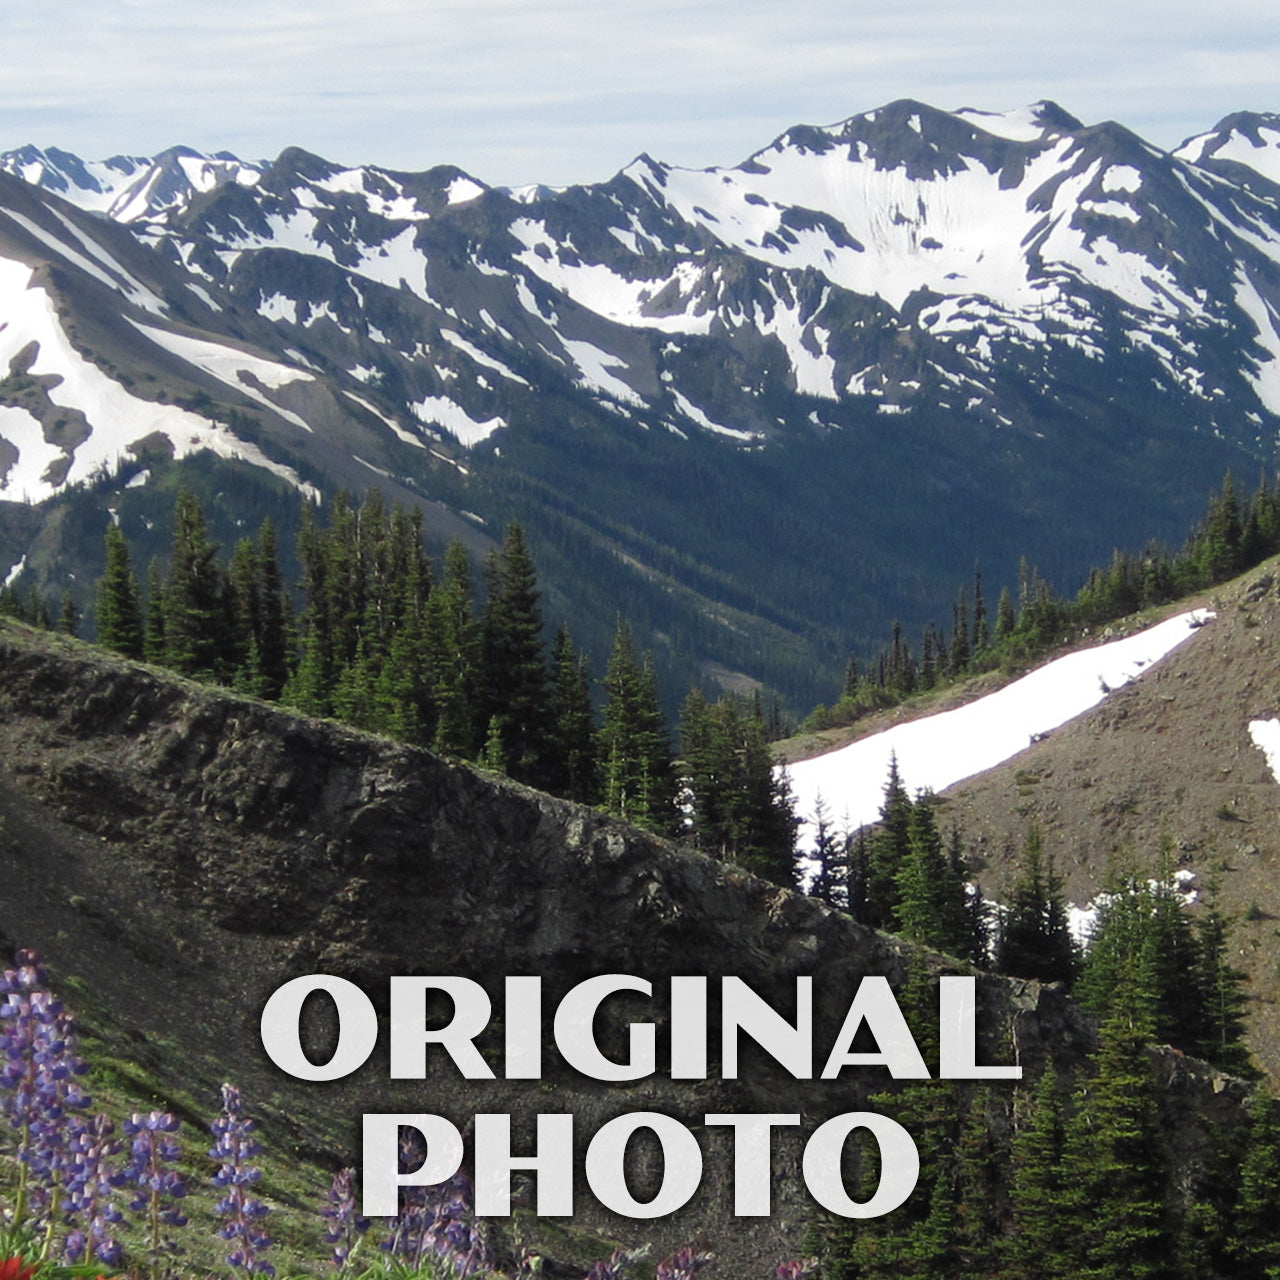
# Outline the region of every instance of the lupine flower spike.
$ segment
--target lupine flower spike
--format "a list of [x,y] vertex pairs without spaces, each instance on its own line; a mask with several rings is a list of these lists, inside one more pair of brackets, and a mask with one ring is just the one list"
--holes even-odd
[[180,1123],[171,1113],[154,1111],[147,1114],[135,1113],[122,1126],[132,1140],[131,1161],[124,1174],[125,1180],[135,1187],[137,1193],[129,1206],[134,1212],[146,1213],[153,1276],[159,1272],[161,1254],[170,1242],[162,1238],[162,1226],[181,1227],[187,1222],[174,1203],[186,1196],[185,1183],[177,1170],[165,1167],[180,1159],[180,1146],[170,1135],[178,1130]]
[[332,1263],[339,1269],[346,1264],[354,1248],[369,1227],[369,1220],[358,1213],[354,1170],[345,1167],[334,1175],[329,1189],[326,1206],[320,1213],[330,1223],[324,1239],[332,1248]]
[[818,1263],[813,1257],[806,1259],[794,1259],[780,1264],[776,1270],[776,1280],[809,1280],[816,1275]]
[[[430,1263],[443,1262],[456,1280],[465,1280],[485,1270],[491,1263],[489,1250],[472,1214],[472,1188],[468,1175],[460,1172],[446,1182],[432,1187],[411,1187],[402,1192],[402,1208],[383,1247],[411,1271],[420,1271]],[[403,1130],[400,1154],[400,1169],[404,1171],[419,1167],[424,1154],[415,1143],[418,1136],[413,1130]]]
[[608,1260],[599,1262],[593,1265],[583,1280],[623,1280],[624,1270],[627,1266],[644,1258],[649,1253],[649,1246],[645,1246],[632,1250],[616,1250]]
[[59,1191],[66,1183],[70,1141],[75,1127],[71,1113],[84,1108],[90,1101],[75,1080],[88,1069],[74,1052],[73,1021],[47,986],[47,976],[36,951],[18,951],[15,968],[0,973],[0,1113],[6,1114],[16,1135],[14,1153],[19,1161],[15,1220],[52,1222]]
[[78,1264],[90,1252],[98,1261],[118,1267],[123,1263],[123,1248],[111,1233],[112,1226],[122,1220],[123,1215],[115,1205],[114,1190],[124,1181],[124,1175],[113,1170],[110,1160],[121,1150],[121,1144],[113,1138],[114,1124],[104,1115],[100,1114],[78,1128],[72,1139],[66,1191],[67,1195],[65,1207],[72,1226],[64,1246],[67,1261]]
[[699,1251],[689,1244],[658,1264],[654,1280],[691,1280],[713,1264],[715,1255],[708,1251]]
[[248,1162],[262,1150],[254,1137],[255,1123],[244,1114],[242,1097],[238,1088],[224,1083],[221,1090],[223,1105],[221,1116],[210,1126],[217,1142],[208,1154],[221,1163],[212,1181],[226,1193],[215,1209],[225,1220],[220,1232],[223,1238],[234,1242],[233,1250],[225,1259],[232,1268],[251,1274],[274,1275],[276,1269],[262,1256],[272,1243],[271,1238],[259,1224],[269,1211],[266,1204],[248,1194],[248,1188],[261,1178],[261,1170]]

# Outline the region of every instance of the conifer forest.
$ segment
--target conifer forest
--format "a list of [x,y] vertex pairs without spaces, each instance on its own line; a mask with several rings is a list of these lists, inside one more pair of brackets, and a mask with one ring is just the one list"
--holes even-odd
[[[210,539],[199,500],[185,490],[176,497],[169,554],[140,570],[122,530],[108,525],[90,629],[104,650],[317,717],[330,717],[603,811],[785,887],[795,887],[860,923],[944,956],[960,973],[987,970],[1070,990],[1098,1029],[1090,1058],[1065,1072],[1048,1063],[1013,1088],[956,1081],[892,1087],[876,1103],[915,1135],[921,1164],[915,1195],[894,1215],[856,1222],[813,1211],[802,1255],[758,1270],[783,1280],[874,1280],[882,1277],[1079,1279],[1228,1277],[1252,1280],[1280,1274],[1280,1123],[1243,1039],[1247,994],[1229,944],[1231,925],[1211,898],[1193,916],[1180,892],[1170,849],[1113,875],[1085,944],[1072,934],[1053,846],[1034,826],[1026,829],[1017,880],[998,907],[977,890],[968,840],[930,793],[910,794],[894,766],[885,780],[879,823],[850,832],[819,808],[811,850],[796,853],[797,814],[771,745],[783,726],[775,701],[690,689],[673,726],[656,662],[619,617],[606,667],[597,673],[564,624],[547,640],[535,561],[516,523],[479,567],[456,541],[436,563],[426,553],[421,513],[389,508],[374,489],[360,502],[341,495],[322,520],[308,504],[285,538],[269,519],[227,553]],[[73,1012],[54,994],[38,956],[22,951],[3,977],[0,1151],[10,1215],[0,1242],[4,1280],[79,1274],[185,1275],[176,1251],[186,1219],[176,1117],[160,1111],[95,1112],[92,1062],[79,1056]],[[958,595],[949,627],[930,625],[915,650],[897,628],[880,654],[854,655],[838,700],[809,714],[810,727],[839,725],[977,671],[1018,667],[1121,616],[1227,579],[1280,551],[1280,493],[1267,483],[1242,501],[1228,476],[1182,551],[1150,547],[1093,571],[1073,599],[1058,598],[1031,566],[989,615],[980,572]],[[382,1232],[358,1216],[350,1169],[315,1190],[314,1250],[296,1211],[288,1219],[290,1267],[315,1275],[327,1248],[337,1275],[439,1278],[538,1275],[540,1259],[496,1252],[471,1215],[465,1175],[414,1200]],[[268,1206],[254,1194],[260,1148],[238,1088],[226,1084],[213,1128],[212,1211],[229,1251],[200,1270],[278,1274]],[[1176,1163],[1161,1113],[1149,1045],[1163,1044],[1252,1084],[1252,1103],[1238,1124],[1200,1132],[1198,1162]],[[715,1266],[714,1244],[697,1243],[659,1260],[619,1248],[592,1265],[585,1280],[685,1280]],[[0,613],[75,635],[83,625],[74,606],[3,589]],[[925,965],[913,963],[900,999],[912,1027],[926,1027],[937,996]],[[854,1161],[854,1182],[873,1189],[880,1172],[866,1154]]]

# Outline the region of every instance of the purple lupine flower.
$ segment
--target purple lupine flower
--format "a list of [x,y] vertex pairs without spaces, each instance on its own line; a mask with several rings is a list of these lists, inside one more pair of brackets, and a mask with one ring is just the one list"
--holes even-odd
[[258,1223],[270,1211],[266,1204],[248,1194],[247,1189],[262,1178],[261,1170],[247,1162],[262,1150],[254,1137],[255,1123],[244,1114],[242,1098],[239,1089],[225,1082],[221,1089],[223,1106],[220,1116],[210,1127],[217,1141],[208,1155],[221,1162],[212,1182],[227,1192],[215,1208],[226,1220],[220,1230],[221,1237],[237,1243],[226,1259],[231,1267],[247,1272],[273,1276],[276,1269],[262,1256],[272,1243],[271,1238]]
[[47,976],[36,952],[24,949],[16,954],[16,968],[0,972],[0,1112],[8,1116],[11,1128],[18,1133],[13,1151],[19,1162],[17,1217],[39,1220],[52,1217],[67,1179],[73,1114],[91,1102],[75,1079],[88,1069],[74,1051],[74,1022],[47,986]]
[[583,1280],[622,1280],[625,1267],[641,1259],[647,1255],[649,1247],[646,1245],[634,1250],[616,1250],[608,1260],[595,1263]]
[[181,1154],[179,1144],[168,1135],[177,1132],[181,1123],[171,1113],[154,1111],[146,1114],[134,1113],[123,1125],[124,1132],[131,1137],[130,1162],[124,1171],[124,1181],[135,1187],[136,1195],[129,1205],[132,1211],[146,1214],[153,1274],[157,1270],[162,1253],[173,1248],[171,1241],[162,1237],[162,1226],[181,1227],[187,1222],[174,1203],[186,1196],[185,1184],[178,1170],[164,1167],[177,1161]]
[[332,1260],[335,1267],[341,1268],[350,1257],[353,1249],[370,1225],[369,1220],[358,1213],[354,1170],[345,1167],[334,1174],[328,1193],[326,1206],[320,1213],[330,1224],[324,1240],[332,1246]]
[[817,1259],[811,1258],[789,1260],[779,1265],[775,1271],[776,1280],[808,1280],[816,1274],[818,1263]]
[[690,1280],[704,1270],[713,1264],[715,1255],[708,1251],[698,1251],[690,1244],[679,1249],[670,1257],[659,1263],[655,1273],[655,1280]]
[[[491,1266],[491,1255],[472,1213],[473,1196],[470,1178],[461,1171],[448,1181],[434,1186],[406,1188],[402,1193],[401,1212],[393,1222],[391,1232],[383,1247],[412,1271],[422,1270],[429,1261],[445,1264],[457,1280],[466,1280]],[[416,1167],[423,1157],[413,1141],[421,1136],[411,1130],[411,1137],[402,1136],[400,1156],[402,1171]]]
[[118,1267],[123,1261],[123,1249],[110,1231],[124,1216],[114,1202],[114,1191],[124,1181],[124,1175],[112,1167],[111,1160],[121,1149],[121,1143],[114,1138],[114,1125],[105,1115],[99,1114],[77,1126],[71,1138],[64,1206],[68,1221],[73,1226],[63,1246],[67,1262],[78,1263],[90,1252],[99,1262]]

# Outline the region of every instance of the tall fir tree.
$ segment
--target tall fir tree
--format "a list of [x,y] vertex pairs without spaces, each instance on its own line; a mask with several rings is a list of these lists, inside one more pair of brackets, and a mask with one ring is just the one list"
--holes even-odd
[[909,939],[951,954],[968,956],[972,942],[966,908],[967,886],[947,857],[936,823],[933,797],[923,794],[911,805],[908,821],[908,847],[897,874],[898,901],[896,911],[896,922],[901,932]]
[[1028,831],[1023,851],[1020,875],[1013,885],[1001,924],[995,959],[997,970],[1011,975],[1046,982],[1073,982],[1078,968],[1078,951],[1071,933],[1060,878],[1055,874],[1051,858],[1046,861],[1040,831],[1033,827]]
[[209,540],[203,508],[194,494],[183,489],[176,499],[170,566],[163,597],[166,664],[183,674],[213,679],[226,678],[234,654],[223,575],[217,559],[218,546]]
[[482,748],[481,729],[488,730],[488,723],[480,724],[477,694],[480,642],[474,612],[470,561],[464,545],[454,539],[447,548],[440,582],[426,600],[424,619],[424,655],[435,718],[431,743],[437,751],[464,758],[473,756]]
[[1066,1125],[1064,1101],[1057,1073],[1051,1060],[1042,1072],[1018,1119],[1011,1146],[1009,1198],[1011,1222],[1002,1247],[1011,1276],[1035,1276],[1043,1280],[1074,1280],[1074,1266],[1070,1259],[1073,1227],[1065,1210],[1067,1195],[1065,1165]]
[[1141,1012],[1136,1016],[1122,999],[1103,1024],[1093,1075],[1077,1093],[1064,1156],[1067,1196],[1063,1207],[1073,1241],[1074,1275],[1082,1280],[1176,1280],[1173,1221],[1166,1199],[1169,1182],[1168,1158],[1155,1087],[1145,1046],[1145,1028]]
[[675,778],[668,726],[660,708],[651,660],[637,657],[629,626],[619,620],[603,684],[607,695],[599,740],[605,807],[644,828],[669,834],[675,827]]
[[889,929],[898,927],[899,873],[910,849],[909,825],[912,803],[901,777],[895,753],[891,758],[880,811],[880,824],[869,839],[866,899],[866,922],[876,928]]
[[1280,1123],[1277,1119],[1275,1102],[1268,1090],[1259,1084],[1251,1100],[1243,1154],[1239,1168],[1239,1190],[1228,1220],[1226,1252],[1232,1280],[1277,1280],[1280,1276],[1280,1218],[1277,1214],[1276,1197],[1280,1182]]
[[519,524],[508,526],[501,551],[492,554],[486,564],[487,596],[480,623],[481,643],[480,716],[490,724],[500,717],[506,773],[530,785],[545,786],[548,780],[551,715],[548,674],[541,633],[542,621],[536,572]]
[[557,632],[552,654],[552,721],[550,737],[548,788],[555,794],[583,803],[596,803],[600,795],[598,746],[591,692],[591,679],[588,659],[577,652],[567,626],[562,625]]
[[105,536],[105,568],[97,588],[96,625],[98,642],[108,649],[134,659],[141,659],[144,654],[144,637],[142,611],[137,580],[131,564],[127,540],[121,529],[114,521],[108,524]]

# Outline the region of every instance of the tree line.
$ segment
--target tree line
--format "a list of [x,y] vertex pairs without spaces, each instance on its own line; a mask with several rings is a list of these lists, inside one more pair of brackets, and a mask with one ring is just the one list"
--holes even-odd
[[95,612],[98,641],[110,650],[319,716],[327,716],[485,767],[565,798],[599,806],[658,834],[686,838],[702,850],[786,885],[792,884],[796,820],[785,778],[775,773],[762,701],[690,693],[674,733],[662,707],[652,655],[639,649],[625,620],[618,619],[608,664],[598,684],[566,625],[546,647],[536,568],[519,524],[508,526],[502,544],[483,561],[480,591],[470,556],[460,542],[451,543],[437,566],[425,552],[421,513],[387,508],[376,489],[360,503],[338,494],[324,522],[305,506],[296,538],[299,581],[291,587],[281,569],[278,537],[270,519],[222,560],[194,494],[177,495],[168,561],[153,560],[141,589],[124,532],[114,523],[107,528]]
[[1153,542],[1137,554],[1116,550],[1108,566],[1093,566],[1074,598],[1059,597],[1026,558],[1020,562],[1016,595],[1006,586],[1000,593],[993,618],[988,611],[981,570],[957,594],[949,624],[928,623],[915,649],[895,621],[888,644],[867,662],[851,655],[838,702],[813,709],[805,723],[810,730],[846,725],[873,711],[986,670],[1012,669],[1042,655],[1051,648],[1091,634],[1097,628],[1145,608],[1167,603],[1226,581],[1280,552],[1280,480],[1260,480],[1253,494],[1242,500],[1232,476],[1228,473],[1181,550],[1174,552]]

